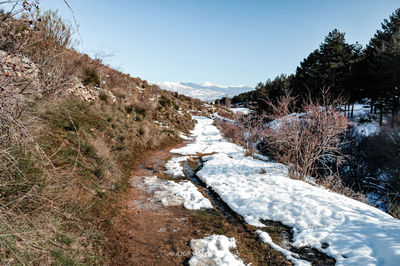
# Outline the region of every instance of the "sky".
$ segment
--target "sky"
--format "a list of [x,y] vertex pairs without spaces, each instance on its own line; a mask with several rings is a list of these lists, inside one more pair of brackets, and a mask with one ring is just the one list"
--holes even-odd
[[[366,44],[380,26],[381,22],[400,6],[400,0],[229,0],[116,0],[112,1],[92,0],[68,0],[79,25],[80,44],[76,47],[79,51],[91,54],[113,55],[104,58],[105,62],[132,76],[143,78],[151,82],[176,81],[201,83],[210,82],[225,85],[239,85],[244,84],[252,86],[282,73],[289,74],[294,73],[299,63],[323,41],[328,32],[336,28],[346,33],[347,42]],[[58,9],[64,18],[73,22],[72,15],[62,0],[40,0],[41,9]]]

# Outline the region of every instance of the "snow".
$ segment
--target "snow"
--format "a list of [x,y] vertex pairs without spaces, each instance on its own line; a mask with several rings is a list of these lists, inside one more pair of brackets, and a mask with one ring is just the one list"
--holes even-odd
[[354,127],[354,133],[357,135],[366,136],[370,136],[379,133],[380,129],[379,123],[377,122],[373,122],[369,123],[363,123],[359,124]]
[[[204,117],[195,117],[198,123],[192,133],[195,138],[195,142],[173,152],[186,155],[200,153],[213,153],[203,157],[203,168],[197,173],[198,177],[215,191],[230,208],[242,216],[248,224],[263,227],[261,220],[267,220],[278,221],[293,228],[293,245],[298,247],[305,246],[315,247],[333,257],[337,260],[338,265],[400,265],[400,221],[376,208],[319,187],[313,186],[303,181],[290,179],[287,167],[281,164],[262,161],[249,157],[244,157],[242,148],[224,140],[216,127],[212,125],[212,120]],[[322,248],[325,244],[329,244],[327,248]]]
[[248,114],[253,110],[251,110],[247,108],[241,107],[237,107],[235,108],[230,108],[231,111],[235,113],[242,113],[247,115]]
[[244,86],[246,85],[232,86],[226,86],[215,84],[208,82],[201,84],[177,82],[160,82],[155,84],[157,85],[162,89],[179,93],[190,97],[197,98],[203,101],[213,101],[221,98],[227,96],[232,97],[241,93],[249,91],[254,90],[254,87]]
[[179,137],[185,140],[192,140],[192,138],[185,135],[184,133],[180,132],[179,135]]
[[244,153],[243,148],[231,143],[224,140],[219,131],[213,124],[213,120],[205,117],[194,117],[197,121],[195,128],[191,132],[196,138],[194,143],[189,144],[183,148],[170,150],[172,151],[169,152],[173,153],[185,155],[195,155],[196,153],[207,154],[223,151],[227,154],[231,154]]
[[188,156],[183,156],[181,157],[176,157],[171,159],[167,162],[165,166],[167,170],[163,172],[166,173],[168,175],[172,176],[170,177],[180,178],[185,176],[183,171],[183,167],[180,164],[188,159]]
[[[354,104],[353,116],[351,119],[351,123],[353,126],[353,132],[355,136],[371,136],[371,135],[379,133],[380,129],[379,123],[378,120],[378,115],[370,113],[370,106],[362,104],[358,103]],[[371,122],[366,122],[369,121]]]
[[235,255],[230,252],[230,249],[236,249],[236,242],[234,238],[229,238],[225,236],[221,235],[212,235],[201,239],[191,240],[190,245],[193,251],[193,255],[189,262],[190,266],[216,265],[225,266],[240,266],[244,265],[243,261]]
[[299,266],[311,266],[311,263],[308,262],[301,259],[300,259],[299,255],[285,249],[274,243],[268,233],[265,232],[260,230],[256,230],[257,233],[262,242],[269,244],[272,248],[278,251],[283,254],[286,258],[294,263],[294,265]]
[[165,206],[178,206],[183,205],[187,209],[193,210],[204,209],[202,208],[208,209],[213,208],[211,202],[200,193],[195,185],[189,181],[185,181],[177,183],[172,181],[164,180],[160,179],[155,176],[151,177],[144,178],[144,183],[148,188],[150,192],[154,192],[154,197],[158,200]]

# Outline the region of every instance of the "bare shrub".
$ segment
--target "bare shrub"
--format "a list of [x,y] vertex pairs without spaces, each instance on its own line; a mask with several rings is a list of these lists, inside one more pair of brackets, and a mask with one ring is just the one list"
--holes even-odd
[[215,119],[214,123],[215,123],[216,126],[221,132],[224,137],[239,145],[244,145],[244,135],[240,128],[235,124],[229,121],[224,120],[220,119]]
[[331,101],[325,92],[322,100],[317,102],[309,99],[303,103],[303,113],[291,113],[295,102],[293,98],[289,95],[282,96],[277,104],[268,103],[272,110],[272,114],[268,117],[274,119],[263,132],[263,141],[264,151],[270,155],[277,161],[290,166],[290,176],[294,178],[303,179],[308,176],[314,176],[318,175],[319,171],[328,171],[328,175],[335,176],[337,171],[337,167],[342,162],[344,158],[340,150],[340,137],[347,130],[348,124],[348,120],[340,111],[341,100],[337,100]]
[[246,150],[246,154],[251,155],[255,153],[258,144],[261,140],[263,135],[263,128],[264,120],[262,116],[261,117],[253,114],[238,114],[235,118],[236,123],[242,133],[244,142],[244,146]]
[[32,21],[34,25],[39,31],[43,35],[43,39],[46,44],[55,44],[63,48],[67,48],[73,45],[74,41],[72,37],[74,31],[71,25],[67,23],[59,16],[58,11],[49,10],[42,13],[37,8],[36,12],[32,12],[30,15]]

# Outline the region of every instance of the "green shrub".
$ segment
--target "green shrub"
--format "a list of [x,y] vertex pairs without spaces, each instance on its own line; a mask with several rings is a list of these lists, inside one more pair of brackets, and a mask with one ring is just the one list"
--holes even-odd
[[160,98],[159,103],[162,107],[166,107],[165,108],[170,106],[171,104],[171,100],[166,97],[163,94]]
[[107,94],[106,94],[103,92],[99,94],[99,99],[105,102],[106,102],[108,98]]
[[85,86],[90,84],[95,86],[100,87],[100,78],[96,70],[97,69],[86,69],[84,73],[84,78],[82,82]]

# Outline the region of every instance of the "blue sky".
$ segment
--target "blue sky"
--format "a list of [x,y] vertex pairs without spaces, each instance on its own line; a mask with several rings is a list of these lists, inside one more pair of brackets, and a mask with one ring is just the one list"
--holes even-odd
[[[336,28],[346,33],[347,40],[352,43],[357,41],[365,45],[380,26],[381,22],[400,6],[400,0],[281,0],[277,1],[245,0],[122,0],[107,1],[97,0],[68,0],[75,13],[82,42],[77,48],[92,55],[96,50],[114,54],[112,58],[107,59],[110,64],[129,74],[154,82],[165,81],[178,81],[202,83],[208,81],[224,85],[234,85],[245,84],[253,86],[260,81],[272,78],[281,73],[293,74],[300,61],[319,45],[330,30]],[[58,9],[65,18],[72,21],[71,14],[61,0],[41,0],[41,9]]]

